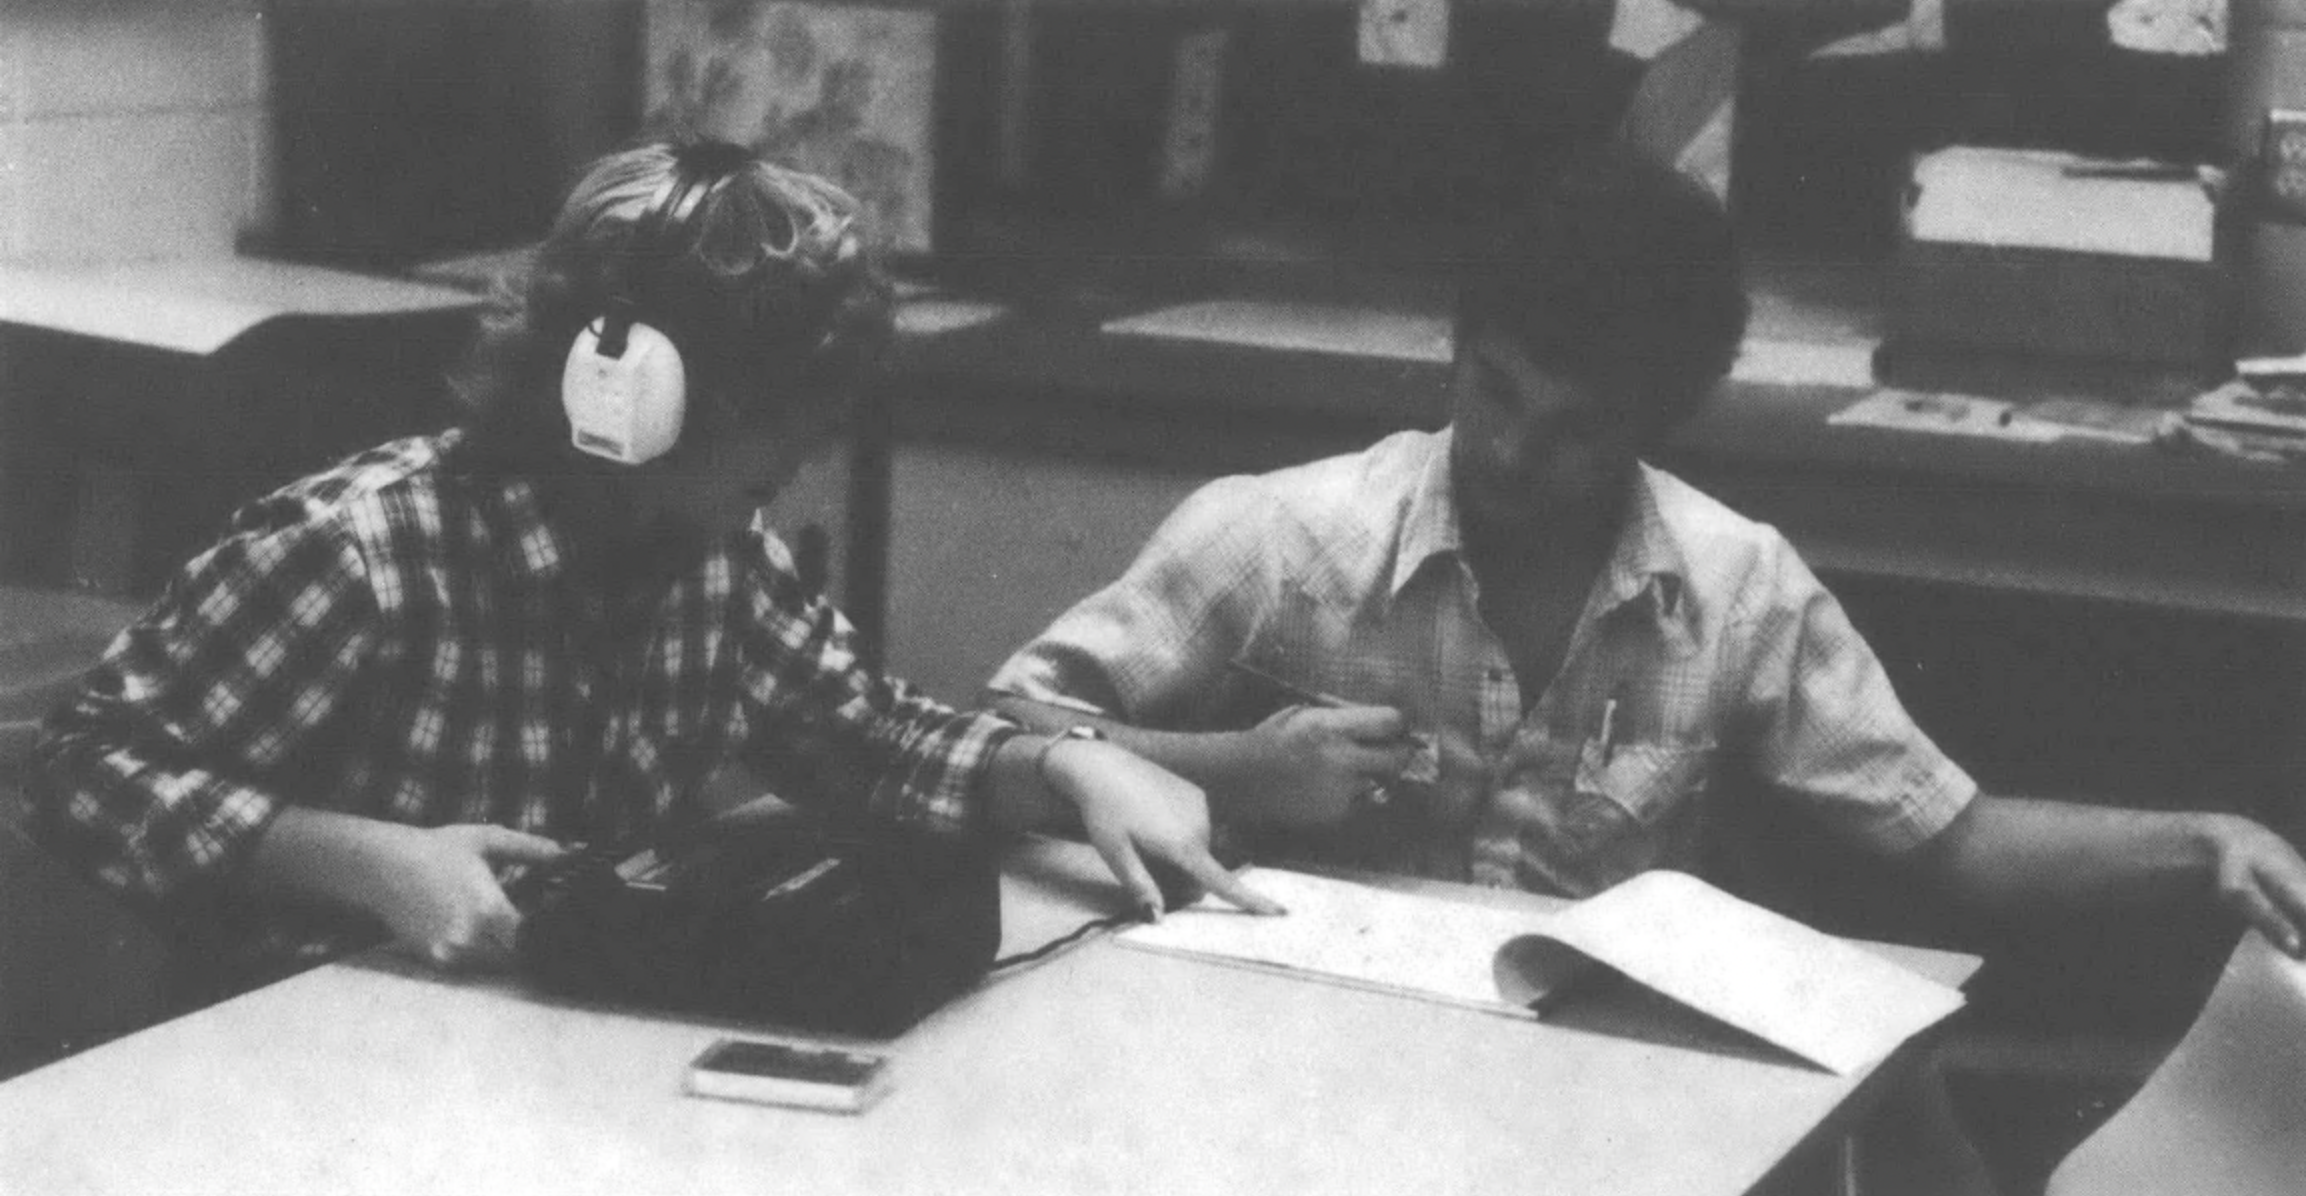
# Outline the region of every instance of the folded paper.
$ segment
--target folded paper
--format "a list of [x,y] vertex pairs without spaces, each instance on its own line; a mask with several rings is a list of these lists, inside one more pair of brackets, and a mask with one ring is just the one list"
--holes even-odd
[[1290,908],[1286,918],[1253,918],[1210,900],[1120,935],[1125,946],[1184,954],[1521,1017],[1537,1017],[1599,967],[1606,967],[1679,1003],[1827,1069],[1845,1074],[1879,1061],[1904,1040],[1961,1007],[1962,994],[1868,951],[1736,898],[1686,873],[1646,872],[1594,897],[1550,913],[1474,904],[1276,869],[1257,868],[1243,874],[1246,883]]

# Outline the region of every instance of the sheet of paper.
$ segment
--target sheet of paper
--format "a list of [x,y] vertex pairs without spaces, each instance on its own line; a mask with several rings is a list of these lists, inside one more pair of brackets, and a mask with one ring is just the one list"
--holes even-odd
[[1131,927],[1116,938],[1130,947],[1194,955],[1337,983],[1401,992],[1496,1012],[1535,1016],[1500,1000],[1491,962],[1499,945],[1542,922],[1544,915],[1469,904],[1270,868],[1253,868],[1242,873],[1243,882],[1287,906],[1288,916],[1267,918],[1242,914],[1212,897],[1154,923]]
[[2181,418],[2169,408],[2122,404],[2094,398],[2079,396],[2043,399],[2027,403],[2017,409],[2016,420],[2055,427],[2062,438],[2103,440],[2108,442],[2141,445],[2151,444],[2164,437],[2172,421]]
[[2212,260],[2214,204],[2198,180],[2093,174],[2090,160],[2060,151],[1954,146],[1919,158],[1912,173],[1917,196],[1906,218],[1909,236],[1924,241],[2207,262]]
[[1359,0],[1357,24],[1357,48],[1360,62],[1376,66],[1439,68],[1447,59],[1450,23],[1450,0]]
[[2054,1173],[2047,1187],[2048,1196],[2177,1196],[2181,1194],[2296,1192],[2306,1183],[2306,1010],[2306,964],[2281,955],[2262,937],[2252,932],[2241,939],[2197,1021],[2143,1087],[2118,1113],[2073,1151]]
[[1451,356],[1451,327],[1447,315],[1372,307],[1251,299],[1225,299],[1191,303],[1112,320],[1103,325],[1105,333],[1359,356],[1447,363]]
[[1973,396],[1885,389],[1862,398],[1827,418],[1830,425],[1856,425],[1929,433],[2036,442],[2058,440],[2063,433],[2055,426],[2019,419],[2015,404]]
[[1647,63],[1705,23],[1702,15],[1671,0],[1618,0],[1613,9],[1609,40],[1610,47]]
[[1728,895],[1685,873],[1647,872],[1606,892],[1551,914],[1475,905],[1270,868],[1245,871],[1244,882],[1283,903],[1291,913],[1274,919],[1246,915],[1210,897],[1157,923],[1130,927],[1116,941],[1135,948],[1184,954],[1334,983],[1407,994],[1496,1013],[1535,1017],[1528,1003],[1551,993],[1585,967],[1574,955],[1605,963],[1640,984],[1826,1068],[1843,1073],[1868,1065],[1963,1004],[1961,993],[1864,950]]
[[2224,53],[2228,44],[2229,4],[2224,0],[2119,0],[2107,10],[2106,19],[2111,44],[2128,51],[2198,57]]
[[1909,1037],[1961,1007],[1962,994],[1858,947],[1723,892],[1684,872],[1648,871],[1546,919],[1543,936],[1603,962],[1650,989],[1839,1073],[1847,1073],[1877,1061]]
[[359,275],[302,265],[251,258],[204,258],[80,268],[0,266],[0,321],[203,355],[213,353],[255,326],[285,316],[344,318],[465,309],[477,306],[482,299],[466,291],[426,283]]
[[1873,56],[1930,52],[1944,48],[1944,29],[1943,0],[1913,0],[1904,19],[1877,29],[1848,35],[1813,51],[1811,56],[1820,58]]
[[[1731,135],[1740,76],[1742,34],[1734,23],[1700,21],[1694,28],[1679,34],[1652,57],[1621,117],[1619,136],[1628,144],[1668,162],[1705,183],[1717,196],[1728,197]],[[1617,10],[1622,17],[1629,10],[1622,2]]]
[[898,306],[894,317],[896,330],[901,334],[927,336],[957,331],[991,322],[1008,314],[1008,306],[997,302],[937,296],[926,296],[904,300]]
[[1812,51],[1812,56],[1818,58],[1869,57],[1913,53],[1917,48],[1907,22],[1901,21],[1881,28],[1847,35]]
[[1742,345],[1731,376],[1738,381],[1795,386],[1820,386],[1870,390],[1875,384],[1873,364],[1877,343],[1869,340],[1827,343],[1749,337]]

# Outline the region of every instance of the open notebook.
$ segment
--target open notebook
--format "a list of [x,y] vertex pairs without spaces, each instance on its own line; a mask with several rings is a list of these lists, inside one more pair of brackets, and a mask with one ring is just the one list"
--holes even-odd
[[1288,906],[1289,916],[1270,918],[1245,915],[1211,899],[1121,934],[1118,941],[1133,947],[1194,955],[1525,1017],[1535,1017],[1599,965],[1831,1071],[1847,1073],[1868,1065],[1963,1004],[1961,993],[1865,950],[1733,897],[1686,873],[1653,870],[1551,914],[1495,908],[1276,869],[1256,868],[1242,874],[1246,883]]

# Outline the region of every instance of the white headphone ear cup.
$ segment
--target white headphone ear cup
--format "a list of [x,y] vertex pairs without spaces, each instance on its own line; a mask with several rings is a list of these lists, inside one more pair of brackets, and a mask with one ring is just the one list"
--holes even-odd
[[561,393],[574,447],[589,454],[633,466],[661,457],[679,441],[685,415],[685,369],[676,346],[658,330],[636,322],[629,329],[623,354],[611,358],[600,351],[601,322],[597,321],[581,332],[571,347],[563,371]]

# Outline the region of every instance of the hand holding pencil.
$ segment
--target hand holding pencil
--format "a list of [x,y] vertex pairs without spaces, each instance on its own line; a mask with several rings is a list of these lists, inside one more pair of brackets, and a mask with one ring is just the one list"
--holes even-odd
[[1236,674],[1260,684],[1291,703],[1264,720],[1251,733],[1271,759],[1259,804],[1272,821],[1296,824],[1331,824],[1344,820],[1358,805],[1384,805],[1394,799],[1389,786],[1402,779],[1432,779],[1430,770],[1419,778],[1419,762],[1432,760],[1429,740],[1410,731],[1403,712],[1391,707],[1360,704],[1300,686],[1236,660],[1229,666]]

